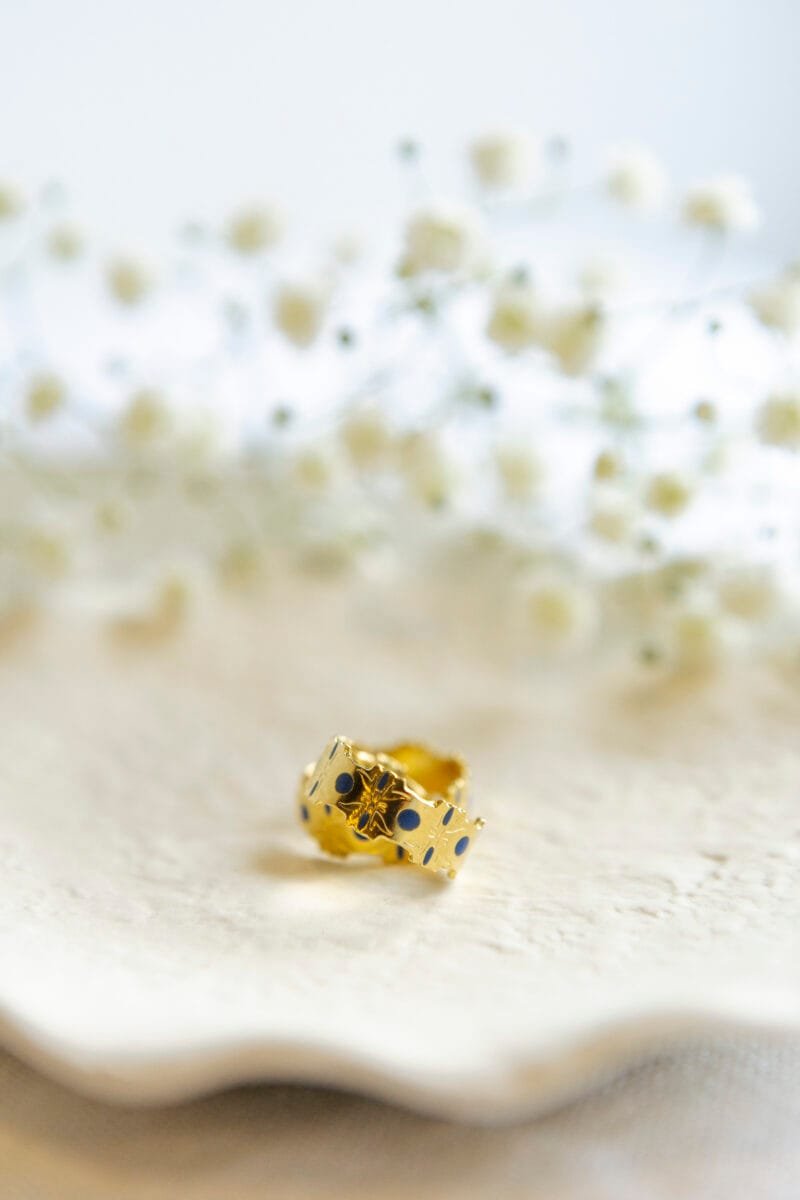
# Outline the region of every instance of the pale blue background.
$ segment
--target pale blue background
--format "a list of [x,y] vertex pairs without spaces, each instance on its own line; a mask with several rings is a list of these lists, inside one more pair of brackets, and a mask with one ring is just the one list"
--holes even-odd
[[[752,176],[770,218],[767,246],[800,254],[800,160],[798,153],[800,6],[789,0],[675,0],[671,4],[629,0],[407,0],[403,4],[366,0],[267,0],[140,0],[120,4],[104,0],[7,0],[0,7],[0,175],[37,183],[54,173],[69,182],[78,207],[109,238],[149,242],[190,212],[214,218],[242,197],[267,193],[278,197],[315,231],[356,222],[390,201],[398,183],[389,147],[403,132],[418,134],[437,154],[474,129],[512,119],[543,131],[571,133],[589,163],[594,148],[621,136],[647,140],[674,165],[681,180],[728,167]],[[436,182],[447,188],[447,169]]]

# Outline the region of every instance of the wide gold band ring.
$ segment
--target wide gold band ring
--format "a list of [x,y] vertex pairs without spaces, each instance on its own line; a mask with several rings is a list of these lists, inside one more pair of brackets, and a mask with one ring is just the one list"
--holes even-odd
[[469,853],[485,821],[467,815],[467,768],[459,757],[438,755],[422,745],[407,742],[384,750],[368,750],[341,736],[328,743],[319,759],[305,768],[297,797],[300,819],[325,852],[341,857],[353,853],[380,855],[387,863],[407,862],[454,878]]

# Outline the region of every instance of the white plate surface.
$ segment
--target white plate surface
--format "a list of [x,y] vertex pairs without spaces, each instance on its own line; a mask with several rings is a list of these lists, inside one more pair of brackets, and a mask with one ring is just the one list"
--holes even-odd
[[[339,583],[275,578],[256,600],[211,600],[176,638],[121,644],[86,619],[50,618],[6,644],[0,661],[0,773],[3,871],[0,877],[0,982],[7,1046],[65,1081],[98,1096],[141,1102],[183,1097],[233,1081],[303,1079],[354,1088],[440,1113],[488,1121],[529,1113],[588,1084],[653,1045],[720,1026],[800,1026],[800,686],[777,672],[731,668],[713,682],[651,687],[581,667],[530,674],[488,632],[478,638],[454,597],[445,621],[436,603],[354,595]],[[472,764],[476,810],[488,820],[481,841],[455,884],[373,861],[327,862],[296,822],[296,777],[334,731],[377,745],[415,736],[465,754]]]

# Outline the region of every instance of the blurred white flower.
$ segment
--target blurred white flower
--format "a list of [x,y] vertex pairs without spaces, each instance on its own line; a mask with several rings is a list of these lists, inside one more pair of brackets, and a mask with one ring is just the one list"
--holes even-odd
[[51,257],[62,262],[72,261],[80,256],[84,248],[84,238],[80,230],[75,226],[64,223],[52,227],[46,238],[46,248]]
[[479,265],[485,246],[482,224],[477,214],[468,207],[452,203],[437,202],[413,214],[405,229],[405,256],[402,266],[403,272],[411,275],[430,270],[452,273],[473,270]]
[[607,190],[612,197],[622,204],[635,209],[656,209],[662,205],[666,196],[668,183],[666,171],[658,158],[647,147],[635,146],[617,147],[610,155],[606,178]]
[[537,648],[543,652],[574,653],[583,648],[592,637],[597,626],[598,614],[596,599],[591,589],[555,571],[544,571],[522,584],[522,604],[527,630]]
[[743,178],[733,175],[723,175],[696,185],[688,191],[683,202],[682,215],[686,224],[719,232],[748,232],[757,228],[762,217],[753,197],[749,183]]
[[476,176],[484,186],[492,188],[508,188],[522,186],[529,182],[537,165],[538,147],[534,138],[526,131],[509,130],[488,133],[474,140],[469,149],[470,160]]
[[542,479],[542,469],[540,461],[532,449],[523,443],[506,443],[495,447],[495,465],[506,496],[513,501],[527,501],[534,495]]
[[146,266],[139,261],[125,256],[111,261],[107,268],[107,284],[113,296],[121,303],[127,306],[136,305],[144,299],[152,288],[152,277]]
[[229,459],[233,452],[236,440],[230,428],[226,428],[219,411],[209,407],[197,407],[174,414],[173,447],[176,461],[190,469],[202,469],[214,468]]
[[273,312],[274,322],[279,331],[298,348],[305,348],[311,345],[318,337],[325,319],[329,300],[329,290],[326,284],[317,280],[300,280],[281,284],[274,297]]
[[327,489],[332,483],[335,477],[338,465],[334,455],[331,451],[318,447],[308,447],[297,454],[293,464],[293,477],[300,486],[311,491],[322,491]]
[[[688,394],[675,410],[675,470],[654,474],[673,441],[672,419],[652,409],[638,383],[637,362],[626,368],[613,343],[608,297],[625,283],[625,261],[602,252],[581,263],[558,243],[543,254],[541,276],[560,266],[549,303],[528,282],[521,266],[503,282],[501,263],[528,259],[519,228],[502,228],[503,257],[485,278],[489,247],[479,210],[433,202],[411,215],[405,230],[403,273],[417,277],[407,289],[343,267],[359,255],[352,237],[326,244],[325,265],[307,279],[276,284],[265,298],[279,336],[302,348],[337,331],[340,345],[359,349],[338,355],[343,390],[326,417],[312,397],[305,408],[290,376],[299,355],[277,352],[277,375],[250,390],[253,406],[272,411],[273,433],[262,441],[230,370],[256,378],[262,348],[252,336],[219,343],[220,378],[181,405],[187,370],[180,319],[164,377],[177,373],[176,404],[151,387],[132,392],[138,358],[163,354],[145,322],[105,345],[99,320],[98,390],[128,388],[120,415],[103,418],[102,397],[79,396],[74,433],[95,434],[114,471],[63,503],[71,523],[63,529],[47,524],[46,496],[17,516],[12,495],[3,540],[24,583],[43,588],[69,571],[141,570],[151,547],[136,534],[145,491],[197,519],[197,544],[218,579],[241,583],[257,576],[277,539],[297,545],[301,560],[337,566],[368,550],[408,556],[410,577],[433,542],[473,540],[515,615],[524,615],[527,644],[554,651],[580,649],[590,640],[600,618],[640,647],[641,660],[692,669],[709,666],[736,637],[754,643],[764,624],[790,619],[791,580],[749,561],[750,537],[772,525],[772,500],[783,501],[792,459],[750,444],[755,466],[775,467],[776,495],[742,522],[742,559],[725,558],[723,523],[713,528],[714,510],[734,486],[739,443],[721,377]],[[223,305],[190,265],[192,253],[223,247],[253,256],[278,240],[282,223],[275,209],[253,207],[238,212],[213,236],[199,225],[185,231],[176,265],[163,279],[165,314],[198,280],[197,316],[225,313],[230,329],[251,329],[253,295],[233,295]],[[473,171],[486,192],[526,186],[540,153],[529,135],[506,131],[479,138],[468,148]],[[743,180],[711,179],[685,196],[683,221],[710,230],[752,229],[758,221],[756,206]],[[662,203],[668,186],[663,167],[648,150],[618,151],[604,180],[619,203],[644,209]],[[752,401],[750,440],[800,451],[800,388],[770,391],[767,382]],[[175,573],[150,579],[128,625],[152,632],[172,628],[183,619],[193,588]],[[794,268],[752,291],[744,301],[764,326],[789,334],[800,331],[800,269]],[[10,427],[54,419],[73,398],[63,379],[43,371],[14,384]],[[31,228],[31,266],[41,267],[41,252],[68,261],[84,249],[81,234],[62,219],[52,191]],[[122,304],[137,304],[153,287],[150,271],[138,259],[122,258],[102,265],[111,294]],[[228,483],[228,450],[239,489],[237,465],[265,465],[276,488],[255,469],[252,500],[266,502],[262,520],[243,525]],[[551,381],[554,400],[534,414],[524,407],[530,371]],[[693,493],[731,447],[722,486],[697,495],[703,529],[692,523]],[[464,485],[460,519],[421,521],[420,505],[446,506]],[[773,380],[773,360],[787,348],[762,335],[756,371]],[[528,362],[500,362],[498,347],[512,355],[534,347],[554,355],[551,371],[541,353]],[[413,390],[407,411],[380,404],[387,381],[393,395]],[[16,194],[0,185],[0,219],[20,210]],[[552,448],[564,441],[563,473],[533,450]],[[201,409],[211,391],[222,401],[218,427]],[[318,416],[327,434],[309,444],[302,433]],[[421,332],[408,310],[442,317]],[[593,374],[584,385],[554,379],[557,366],[568,375]],[[335,304],[339,279],[348,290],[346,315]],[[517,581],[522,563],[542,566],[531,579]],[[397,424],[411,420],[419,433],[402,434]],[[710,527],[706,559],[696,547]],[[371,511],[379,512],[382,529],[369,527]],[[548,488],[537,505],[545,462]],[[48,363],[33,348],[27,361]],[[559,547],[544,556],[552,534]],[[480,278],[487,287],[461,289]]]
[[21,213],[24,207],[24,202],[20,193],[13,184],[6,182],[0,181],[0,221],[12,219]]
[[341,437],[351,461],[360,469],[369,469],[381,462],[391,445],[391,435],[383,413],[376,407],[357,408],[346,415],[341,428]]
[[429,507],[438,508],[448,504],[458,483],[456,467],[436,434],[425,432],[416,432],[405,437],[400,444],[400,466],[410,493]]
[[602,311],[598,306],[589,304],[565,308],[547,316],[544,322],[543,341],[548,351],[556,357],[564,374],[571,376],[581,375],[594,365],[604,343],[606,332],[606,321]]
[[609,253],[597,252],[585,261],[579,271],[577,281],[583,293],[591,300],[596,300],[617,294],[625,289],[629,281],[629,272],[625,263],[617,256]]
[[32,423],[38,423],[46,420],[55,415],[62,408],[66,395],[66,390],[63,380],[54,373],[47,372],[36,375],[29,380],[26,391],[25,400],[25,405],[27,416]]
[[718,413],[716,404],[711,399],[700,399],[693,406],[692,413],[696,420],[705,425],[712,425],[717,421]]
[[773,281],[753,290],[748,297],[750,307],[763,325],[789,335],[796,333],[800,328],[800,270],[792,268]]
[[516,353],[541,342],[544,330],[544,316],[540,303],[529,284],[504,284],[494,295],[487,325],[487,337],[506,351]]
[[601,482],[616,479],[624,473],[624,464],[618,454],[609,450],[599,452],[594,462],[593,471],[594,478]]
[[629,496],[619,489],[605,487],[598,490],[594,498],[589,519],[589,528],[598,538],[611,543],[623,543],[629,540],[632,532],[635,515],[635,509]]
[[732,629],[710,595],[699,594],[690,596],[668,615],[666,625],[667,641],[675,667],[690,674],[707,672],[718,665],[732,645]]
[[151,388],[142,388],[131,396],[119,419],[118,432],[124,444],[131,449],[141,449],[149,447],[161,440],[170,430],[172,426],[171,414],[163,396],[158,390]]
[[283,214],[274,205],[259,205],[243,209],[233,215],[229,221],[226,232],[226,239],[231,248],[243,255],[255,254],[276,244],[281,238],[284,228]]
[[677,517],[687,508],[692,498],[693,492],[689,481],[677,472],[662,472],[654,475],[650,480],[646,489],[644,498],[646,506],[651,510],[667,518]]
[[756,423],[759,436],[763,443],[792,449],[800,449],[800,389],[771,395],[761,407],[757,415]]

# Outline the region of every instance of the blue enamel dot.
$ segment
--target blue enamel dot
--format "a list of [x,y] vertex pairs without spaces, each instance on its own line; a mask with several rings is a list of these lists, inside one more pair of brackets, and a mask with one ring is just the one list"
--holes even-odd
[[432,846],[427,849],[423,858],[423,865],[427,865],[430,861],[433,856],[434,852],[434,847]]
[[398,846],[396,852],[397,859],[399,860],[403,859],[405,855],[405,851],[403,847]]
[[462,855],[466,850],[469,844],[469,836],[462,836],[457,842],[454,849],[457,856]]
[[367,813],[363,813],[359,818],[357,825],[359,830],[363,830],[366,826],[369,818]]
[[300,810],[302,819],[305,822],[309,820],[309,811],[306,805],[302,805]]
[[330,805],[329,804],[325,804],[324,809],[326,815],[330,815],[330,814],[332,810]]
[[450,822],[453,816],[454,812],[454,808],[450,807],[445,814],[442,821],[442,826],[447,826]]
[[387,771],[382,774],[382,775],[378,781],[378,789],[383,790],[388,784],[390,780],[390,773]]
[[313,796],[317,789],[319,785],[319,780],[316,780],[309,791],[309,797]]
[[412,831],[420,825],[420,816],[415,810],[408,808],[401,811],[398,815],[397,820],[397,824],[399,828],[405,831]]
[[345,772],[338,775],[335,782],[335,789],[338,794],[343,795],[348,794],[352,789],[354,785],[354,778],[352,774]]

